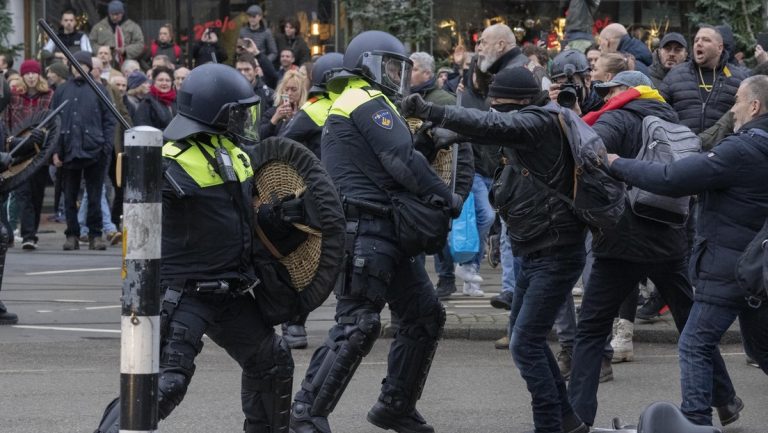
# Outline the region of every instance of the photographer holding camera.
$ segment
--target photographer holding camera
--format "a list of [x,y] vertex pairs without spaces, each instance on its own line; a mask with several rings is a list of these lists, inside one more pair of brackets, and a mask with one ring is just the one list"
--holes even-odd
[[603,104],[602,99],[593,90],[589,62],[584,54],[576,50],[564,50],[554,58],[551,70],[551,78],[553,82],[549,89],[549,98],[563,107],[572,109],[581,115],[600,109]]

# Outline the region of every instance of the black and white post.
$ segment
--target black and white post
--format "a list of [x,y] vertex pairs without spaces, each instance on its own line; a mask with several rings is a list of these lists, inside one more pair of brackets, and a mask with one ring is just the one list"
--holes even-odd
[[122,275],[123,279],[122,298],[120,384],[120,432],[156,432],[158,423],[158,397],[161,293],[160,282],[162,191],[162,132],[158,129],[142,126],[125,131],[123,162],[124,172],[123,237],[124,257]]

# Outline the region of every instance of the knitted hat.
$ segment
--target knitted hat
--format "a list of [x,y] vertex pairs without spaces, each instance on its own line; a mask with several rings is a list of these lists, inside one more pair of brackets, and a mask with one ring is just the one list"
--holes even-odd
[[60,61],[56,61],[51,64],[46,70],[54,73],[58,76],[65,79],[69,76],[69,72],[67,67],[64,63]]
[[127,78],[127,88],[130,90],[138,87],[149,80],[143,72],[139,71],[133,71]]
[[123,4],[121,1],[117,0],[112,0],[108,5],[108,12],[111,16],[111,14],[116,14],[125,13],[125,9]]
[[79,64],[88,66],[90,72],[93,68],[92,57],[92,53],[85,51],[79,51],[74,54],[74,58],[76,59]]
[[538,84],[531,71],[523,67],[513,67],[515,68],[503,69],[494,76],[493,81],[490,86],[488,96],[490,97],[520,99],[533,98],[539,95],[542,91],[541,86]]
[[32,59],[28,59],[23,62],[20,67],[20,73],[22,76],[28,73],[34,73],[41,74],[42,69],[40,63]]

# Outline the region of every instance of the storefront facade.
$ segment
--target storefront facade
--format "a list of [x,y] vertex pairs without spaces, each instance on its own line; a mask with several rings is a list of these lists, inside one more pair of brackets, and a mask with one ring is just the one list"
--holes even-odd
[[[526,42],[541,39],[552,41],[562,29],[569,0],[545,0],[531,1],[509,0],[441,0],[433,2],[432,13],[435,36],[423,49],[432,50],[437,57],[444,57],[457,43],[463,43],[471,49],[483,28],[492,23],[503,22],[513,28],[519,39]],[[244,12],[254,0],[126,0],[127,16],[138,23],[144,31],[147,44],[156,37],[158,28],[165,23],[172,23],[177,39],[184,50],[188,50],[188,43],[199,38],[206,26],[219,29],[221,44],[231,52],[234,47],[239,29],[247,20]],[[276,31],[281,17],[294,16],[299,19],[302,32],[315,53],[334,51],[336,40],[342,48],[351,35],[343,6],[336,10],[339,0],[259,0],[272,30]],[[654,32],[679,31],[688,34],[692,25],[685,16],[695,8],[695,0],[651,1],[603,0],[597,13],[593,33],[597,33],[607,24],[618,22],[630,28],[634,35],[644,40],[653,39]],[[24,57],[36,57],[43,41],[36,24],[37,18],[44,17],[56,28],[63,9],[73,7],[86,28],[94,26],[106,13],[107,0],[10,0],[10,10],[19,26],[11,41],[27,41]]]

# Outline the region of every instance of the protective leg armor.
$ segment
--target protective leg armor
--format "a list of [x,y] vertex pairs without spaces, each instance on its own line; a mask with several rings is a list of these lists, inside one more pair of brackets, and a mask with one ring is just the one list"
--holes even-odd
[[417,322],[403,321],[395,336],[388,358],[388,374],[383,383],[379,400],[368,414],[368,420],[379,427],[400,432],[433,432],[434,428],[430,427],[415,408],[416,402],[420,399],[442,332],[446,317],[443,306],[435,314],[419,318]]
[[[280,336],[274,335],[271,341],[266,344],[271,344],[271,366],[265,370],[252,372],[244,370],[242,378],[242,395],[243,409],[246,414],[244,429],[245,433],[287,433],[289,429],[294,363],[287,342]],[[260,421],[252,419],[258,417]]]

